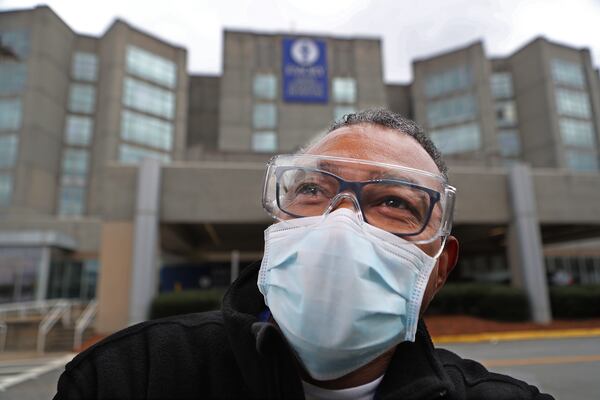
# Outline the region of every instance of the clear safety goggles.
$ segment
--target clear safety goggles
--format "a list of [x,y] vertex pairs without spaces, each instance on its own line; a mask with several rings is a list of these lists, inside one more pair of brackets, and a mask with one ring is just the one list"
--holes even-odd
[[280,155],[272,158],[267,165],[263,194],[263,207],[274,218],[279,221],[297,218],[325,215],[340,206],[341,202],[351,202],[363,221],[415,243],[429,243],[440,237],[448,236],[451,230],[456,189],[448,184],[443,176],[424,171],[402,166],[348,158],[310,155]]

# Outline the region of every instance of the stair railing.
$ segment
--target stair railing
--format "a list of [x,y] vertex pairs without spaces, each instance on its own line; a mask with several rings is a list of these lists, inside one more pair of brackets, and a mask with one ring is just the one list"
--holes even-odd
[[[69,321],[71,308],[71,303],[65,300],[59,300],[48,314],[44,318],[39,325],[37,341],[37,353],[44,353],[45,349],[46,339],[48,333],[56,323],[60,319],[62,318],[64,323]],[[64,317],[66,313],[68,316]]]
[[83,334],[93,321],[97,311],[97,300],[92,300],[86,307],[82,314],[78,319],[76,323],[74,335],[74,349],[78,350],[82,347]]

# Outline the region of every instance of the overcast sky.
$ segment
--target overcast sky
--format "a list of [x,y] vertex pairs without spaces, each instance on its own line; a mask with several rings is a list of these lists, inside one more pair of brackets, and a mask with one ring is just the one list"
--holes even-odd
[[[219,74],[222,66],[222,32],[224,28],[245,29],[268,32],[279,31],[380,37],[383,41],[385,79],[389,82],[408,82],[411,78],[411,60],[482,39],[488,55],[495,56],[507,55],[537,36],[542,35],[552,40],[577,47],[591,48],[594,65],[600,65],[600,0],[409,0],[173,0],[163,1],[137,0],[113,0],[95,1],[73,0],[49,0],[46,4],[53,8],[77,33],[101,35],[115,17],[120,17],[135,26],[188,49],[189,70],[194,73]],[[0,9],[26,8],[34,6],[40,2],[25,0],[0,0]]]

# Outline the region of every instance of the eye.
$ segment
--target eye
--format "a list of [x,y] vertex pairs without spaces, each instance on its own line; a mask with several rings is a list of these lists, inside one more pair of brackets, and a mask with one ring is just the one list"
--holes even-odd
[[382,200],[381,204],[387,207],[402,209],[410,209],[409,205],[403,199],[396,197],[387,197]]
[[323,192],[320,186],[316,184],[312,183],[305,183],[300,185],[299,185],[295,191],[296,194],[307,195],[315,196]]

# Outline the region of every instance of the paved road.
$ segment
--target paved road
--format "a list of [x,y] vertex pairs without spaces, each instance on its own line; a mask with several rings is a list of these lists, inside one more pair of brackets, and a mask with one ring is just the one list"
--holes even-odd
[[558,400],[593,400],[600,399],[600,337],[586,338],[560,339],[516,341],[493,343],[447,344],[438,346],[455,352],[464,357],[473,359],[483,363],[492,371],[509,375],[527,382],[536,386],[543,392],[551,394]]

